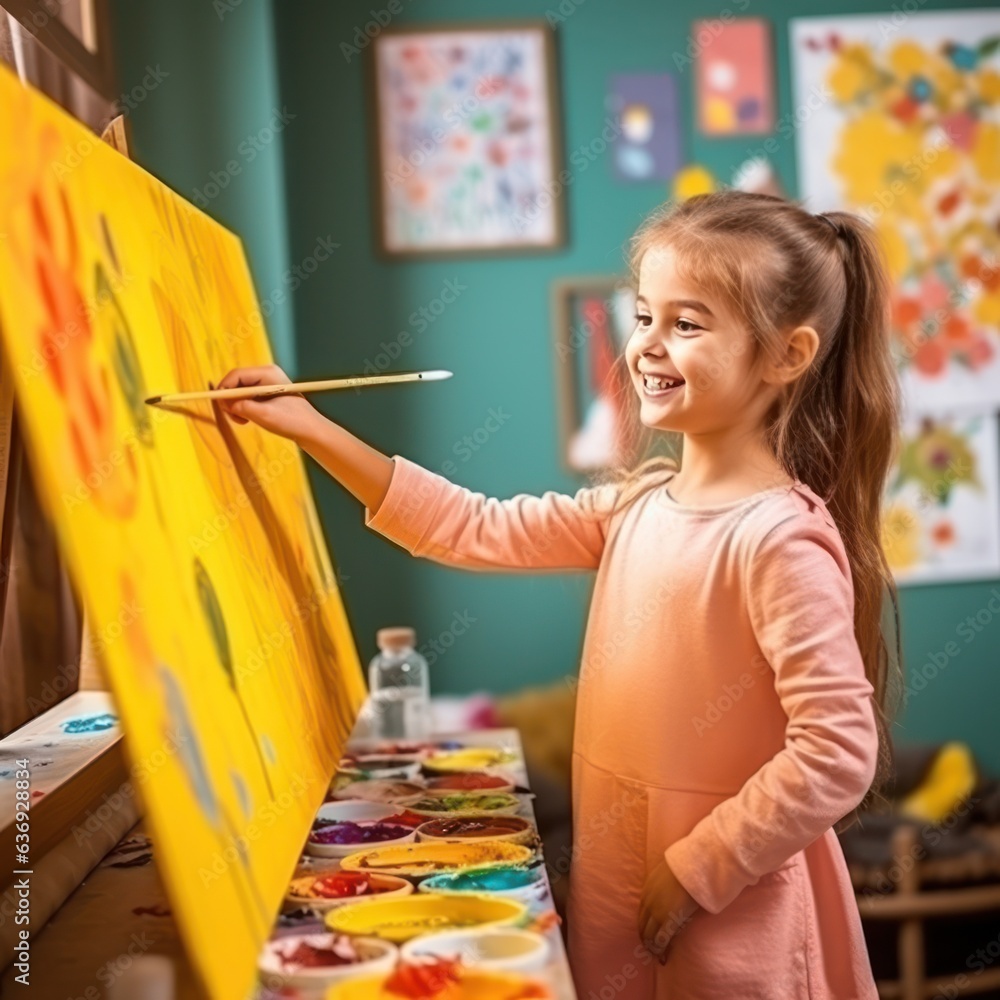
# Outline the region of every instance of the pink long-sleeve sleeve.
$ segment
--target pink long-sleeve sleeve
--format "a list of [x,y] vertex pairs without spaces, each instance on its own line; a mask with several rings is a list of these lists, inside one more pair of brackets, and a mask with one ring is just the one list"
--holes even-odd
[[395,542],[414,555],[459,568],[496,571],[596,569],[603,551],[609,515],[615,492],[612,486],[582,488],[572,496],[549,491],[539,497],[525,494],[502,500],[475,493],[399,455],[393,455],[394,467],[387,493],[374,514],[366,506],[364,524]]
[[799,514],[790,516],[768,531],[751,555],[747,571],[747,605],[757,643],[773,671],[776,693],[788,718],[783,749],[754,773],[735,796],[723,801],[664,852],[668,863],[679,881],[706,911],[717,914],[741,892],[813,842],[860,803],[873,779],[877,755],[877,736],[871,685],[867,679],[853,627],[853,590],[848,562],[837,530],[817,515]]

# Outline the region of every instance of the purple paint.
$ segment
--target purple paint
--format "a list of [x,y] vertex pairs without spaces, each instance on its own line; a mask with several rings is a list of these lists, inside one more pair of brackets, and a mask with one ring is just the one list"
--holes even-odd
[[412,830],[403,826],[378,822],[363,825],[349,821],[342,821],[323,827],[311,833],[310,840],[315,844],[366,844],[401,839],[411,834]]

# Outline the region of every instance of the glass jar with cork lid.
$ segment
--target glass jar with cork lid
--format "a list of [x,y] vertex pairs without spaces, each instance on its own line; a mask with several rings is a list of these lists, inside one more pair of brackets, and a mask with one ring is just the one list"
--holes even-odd
[[381,739],[424,740],[430,735],[429,669],[426,660],[415,648],[415,629],[408,627],[388,627],[377,630],[376,637],[379,652],[370,662],[369,671],[370,706],[373,735]]

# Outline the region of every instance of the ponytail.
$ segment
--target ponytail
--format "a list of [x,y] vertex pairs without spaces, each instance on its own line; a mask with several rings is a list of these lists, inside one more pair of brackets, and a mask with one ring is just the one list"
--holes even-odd
[[[798,383],[771,428],[772,445],[790,473],[808,484],[824,499],[842,537],[852,570],[855,605],[855,633],[873,689],[879,735],[879,757],[873,789],[876,796],[891,774],[890,710],[898,700],[901,659],[898,595],[882,544],[882,508],[886,479],[898,449],[899,385],[890,347],[890,280],[876,232],[861,217],[845,212],[831,212],[817,217],[832,225],[844,271],[843,307],[821,362]],[[893,611],[894,658],[890,653],[881,624],[887,596]],[[863,806],[875,797],[870,793]]]

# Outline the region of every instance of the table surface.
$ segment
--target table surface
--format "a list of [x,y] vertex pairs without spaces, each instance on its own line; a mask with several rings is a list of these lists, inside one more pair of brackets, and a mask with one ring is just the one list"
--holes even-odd
[[[46,926],[32,937],[32,980],[28,992],[33,996],[102,999],[109,996],[109,988],[124,977],[138,955],[164,955],[173,962],[177,998],[192,996],[193,981],[155,862],[155,852],[141,820],[59,908]],[[453,740],[469,745],[507,748],[517,753],[517,761],[503,767],[523,787],[528,787],[517,730],[498,729],[436,736],[434,740]],[[558,1000],[576,1000],[559,928],[554,926],[546,935],[553,949],[548,966],[534,977],[547,982]],[[536,914],[553,908],[547,873],[545,895],[530,909]],[[0,994],[15,993],[10,968],[0,980]],[[521,816],[535,821],[530,796],[522,796]],[[291,932],[279,919],[275,934]],[[302,923],[292,930],[306,929]]]

